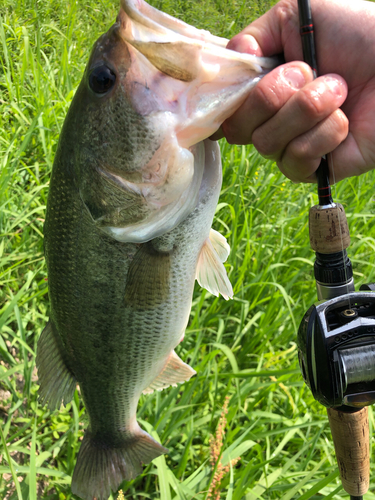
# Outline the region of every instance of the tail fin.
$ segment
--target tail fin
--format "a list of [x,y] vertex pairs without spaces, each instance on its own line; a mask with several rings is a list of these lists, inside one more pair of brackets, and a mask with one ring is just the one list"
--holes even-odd
[[73,493],[85,500],[107,500],[111,490],[115,492],[124,480],[131,480],[142,472],[142,464],[147,464],[155,458],[169,451],[156,441],[147,433],[139,428],[137,434],[124,439],[120,445],[112,446],[105,442],[93,437],[88,429],[85,434],[77,459],[77,463],[73,475],[71,489]]

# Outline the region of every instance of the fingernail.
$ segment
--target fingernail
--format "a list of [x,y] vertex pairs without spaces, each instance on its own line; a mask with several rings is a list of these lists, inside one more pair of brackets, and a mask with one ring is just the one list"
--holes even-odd
[[332,93],[340,97],[343,95],[343,87],[340,81],[335,78],[329,76],[325,76],[324,79],[325,84],[326,84]]
[[295,67],[289,67],[283,71],[283,76],[284,78],[291,87],[298,89],[302,88],[305,85],[306,81],[305,77],[301,70]]

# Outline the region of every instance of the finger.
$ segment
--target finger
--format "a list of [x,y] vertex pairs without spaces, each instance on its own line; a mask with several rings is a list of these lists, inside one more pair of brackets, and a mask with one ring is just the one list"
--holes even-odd
[[284,153],[286,148],[291,141],[310,130],[320,122],[327,118],[342,105],[346,98],[347,94],[347,86],[345,80],[338,75],[324,75],[303,87],[300,91],[295,93],[281,109],[270,119],[255,130],[252,136],[253,144],[264,157],[279,161]]
[[332,155],[333,159],[333,168],[336,182],[345,178],[357,175],[360,175],[375,168],[375,161],[373,151],[373,138],[371,138],[366,145],[362,135],[358,137],[353,132],[349,131],[347,138],[336,148]]
[[278,67],[268,74],[264,76],[256,86],[252,89],[243,105],[228,119],[222,125],[222,129],[229,144],[248,144],[252,142],[252,138],[253,132],[279,112],[280,108],[282,108],[293,95],[306,84],[313,80],[313,75],[309,66],[302,62],[295,61]]
[[[348,135],[349,127],[349,122],[345,114],[339,109],[320,122],[313,128],[306,133],[301,135],[289,143],[282,157],[277,164],[282,173],[294,182],[316,182],[316,177],[315,173],[320,163],[322,156],[336,149],[345,140]],[[331,182],[339,180],[339,171],[331,174]]]
[[243,33],[239,33],[239,34],[235,36],[231,39],[227,45],[227,48],[238,52],[251,54],[259,57],[263,57],[264,55],[256,39],[252,36],[248,34]]
[[216,141],[224,137],[224,134],[221,127],[216,131],[216,132],[209,137],[210,140],[215,141]]

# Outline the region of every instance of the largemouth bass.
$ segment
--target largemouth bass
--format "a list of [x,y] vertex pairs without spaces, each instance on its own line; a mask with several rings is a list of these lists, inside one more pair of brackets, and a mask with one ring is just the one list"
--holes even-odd
[[129,480],[140,474],[143,464],[168,451],[137,425],[136,410],[140,395],[188,380],[195,372],[173,352],[182,339],[189,317],[195,278],[212,293],[228,299],[233,293],[223,263],[230,252],[226,240],[211,228],[221,186],[221,165],[218,145],[206,139],[239,107],[252,87],[274,62],[224,49],[227,41],[187,25],[151,7],[142,0],[122,0],[118,20],[95,44],[81,83],[72,102],[62,130],[52,172],[45,225],[45,253],[49,274],[50,319],[39,340],[37,359],[41,401],[53,409],[70,401],[78,383],[89,417],[89,425],[83,439],[72,481],[72,491],[84,499],[107,499],[111,490],[116,491],[123,480]]

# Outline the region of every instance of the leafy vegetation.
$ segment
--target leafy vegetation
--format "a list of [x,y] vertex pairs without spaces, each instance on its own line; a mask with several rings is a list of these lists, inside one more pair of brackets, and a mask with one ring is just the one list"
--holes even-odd
[[[316,296],[312,274],[313,254],[309,247],[307,226],[308,208],[317,202],[314,186],[292,184],[283,177],[274,165],[260,157],[252,147],[234,147],[222,142],[224,181],[214,227],[227,237],[232,249],[227,266],[236,297],[228,303],[196,287],[189,327],[178,354],[197,370],[197,376],[182,386],[141,398],[138,414],[141,424],[171,450],[148,466],[139,478],[121,485],[125,499],[206,500],[221,463],[221,497],[228,500],[342,498],[345,494],[340,486],[325,409],[315,402],[299,375],[295,341],[299,321]],[[75,499],[70,490],[70,482],[85,424],[84,408],[77,392],[68,406],[52,414],[37,404],[36,342],[48,317],[47,275],[43,255],[43,223],[51,168],[63,120],[86,64],[92,43],[115,19],[118,6],[116,1],[34,0],[3,0],[0,10],[0,326],[0,473],[0,498],[12,500]],[[333,194],[346,208],[352,236],[350,251],[357,285],[374,280],[374,223],[373,172],[361,177],[340,182]],[[155,6],[200,27],[229,38],[271,6],[269,1],[219,0],[154,0]],[[221,453],[215,470],[210,453],[210,435],[215,435],[225,401],[229,399]],[[374,416],[370,407],[370,427],[374,427]],[[375,499],[375,495],[368,492],[366,499]]]

